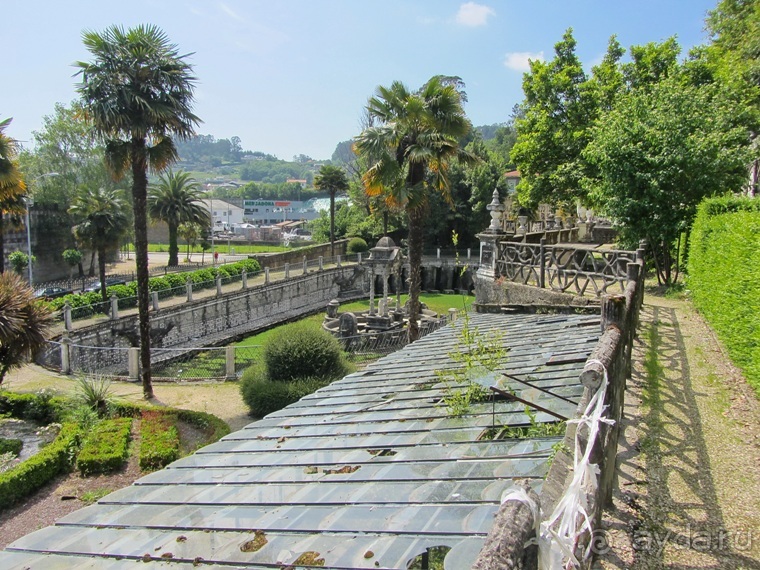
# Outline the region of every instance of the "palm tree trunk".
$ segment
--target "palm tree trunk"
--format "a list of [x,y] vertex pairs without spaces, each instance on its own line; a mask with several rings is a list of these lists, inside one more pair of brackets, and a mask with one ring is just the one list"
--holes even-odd
[[408,338],[411,343],[419,338],[419,327],[418,320],[420,312],[421,272],[423,241],[424,210],[422,206],[408,211],[409,227],[409,236],[408,243],[409,249],[410,279],[408,303],[409,318],[408,333]]
[[104,304],[104,312],[106,312],[108,299],[107,297],[106,284],[106,249],[104,245],[97,247],[98,263],[98,271],[100,282],[102,300]]
[[5,269],[4,262],[5,253],[4,250],[4,217],[2,212],[0,210],[0,273],[4,273]]
[[168,224],[169,236],[169,247],[168,266],[173,267],[179,265],[178,258],[178,228],[177,224],[170,223]]
[[335,199],[336,189],[330,189],[330,235],[331,253],[331,257],[335,257],[334,245],[335,239]]
[[133,198],[135,241],[135,250],[140,343],[141,376],[144,399],[150,399],[154,397],[151,379],[150,333],[148,281],[149,280],[148,263],[147,214],[147,168],[146,145],[145,139],[133,139],[131,145],[131,162],[133,178],[132,190]]

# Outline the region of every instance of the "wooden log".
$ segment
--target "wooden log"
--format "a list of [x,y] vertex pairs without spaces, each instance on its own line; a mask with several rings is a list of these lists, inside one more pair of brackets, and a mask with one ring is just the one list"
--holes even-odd
[[611,366],[613,365],[616,353],[622,343],[622,338],[623,334],[620,328],[614,327],[609,327],[602,335],[580,374],[580,380],[583,386],[595,391],[601,384],[604,374],[604,369],[610,370]]
[[[531,570],[537,568],[537,547],[533,545],[526,547],[526,543],[535,537],[535,523],[533,511],[526,503],[518,500],[507,500],[501,504],[485,543],[472,568],[474,570]],[[539,499],[535,492],[531,490],[527,480],[519,483],[526,491],[529,497],[538,505]]]
[[607,328],[611,326],[615,326],[622,329],[624,325],[625,314],[626,310],[626,300],[625,295],[606,295],[602,297],[601,312],[601,332],[604,333]]

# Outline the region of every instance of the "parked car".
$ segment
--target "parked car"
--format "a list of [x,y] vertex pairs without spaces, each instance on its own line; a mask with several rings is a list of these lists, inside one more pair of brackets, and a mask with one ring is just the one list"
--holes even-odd
[[35,291],[35,297],[40,298],[44,298],[45,300],[49,300],[67,295],[73,293],[72,290],[64,287],[56,286],[51,286]]
[[[106,287],[117,285],[125,285],[126,281],[120,278],[107,278],[105,282]],[[98,281],[93,284],[85,289],[86,292],[95,292],[100,291],[101,287],[101,283],[102,282]]]

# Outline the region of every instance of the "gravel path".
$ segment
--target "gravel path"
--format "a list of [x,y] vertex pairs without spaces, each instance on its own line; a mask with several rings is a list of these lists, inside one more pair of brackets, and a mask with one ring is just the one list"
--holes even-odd
[[618,479],[612,507],[605,514],[603,552],[594,568],[613,569],[699,569],[760,569],[760,404],[740,372],[732,366],[712,331],[687,302],[646,295],[635,354],[634,369],[626,397],[625,416],[618,457]]

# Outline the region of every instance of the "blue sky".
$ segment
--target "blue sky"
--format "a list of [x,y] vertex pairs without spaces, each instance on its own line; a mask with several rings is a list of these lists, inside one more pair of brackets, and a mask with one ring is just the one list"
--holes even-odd
[[0,0],[3,17],[3,42],[7,55],[2,64],[3,89],[0,98],[0,119],[14,117],[7,134],[21,141],[29,141],[33,130],[39,130],[57,102],[67,103],[76,98],[73,62],[91,59],[81,42],[82,30],[102,30],[114,23],[126,27],[148,22],[160,26],[183,53],[194,53],[190,59],[198,78],[195,112],[204,121],[197,132],[221,138],[239,136],[245,149],[267,152],[288,160],[298,153],[321,159],[329,158],[337,143],[359,133],[363,106],[376,87],[399,80],[416,89],[434,74],[457,75],[464,80],[469,99],[466,110],[475,126],[507,121],[513,106],[522,100],[521,82],[528,57],[551,59],[554,45],[569,26],[573,28],[579,56],[588,69],[601,58],[612,33],[626,47],[677,36],[685,54],[690,47],[707,41],[703,18],[718,0],[478,0],[471,2],[444,0],[134,0],[114,2],[110,0]]

